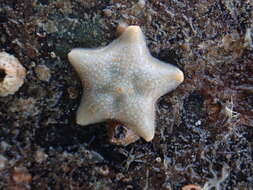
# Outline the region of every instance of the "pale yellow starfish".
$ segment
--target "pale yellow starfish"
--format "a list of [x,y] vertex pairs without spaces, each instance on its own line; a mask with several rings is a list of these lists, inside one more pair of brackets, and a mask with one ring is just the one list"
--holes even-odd
[[81,125],[87,125],[104,121],[108,119],[117,120],[121,122],[134,131],[138,135],[148,141],[153,139],[155,131],[155,104],[158,98],[164,94],[176,88],[184,79],[184,75],[177,67],[161,61],[151,56],[145,42],[144,36],[139,26],[128,26],[120,37],[105,47],[94,49],[73,49],[68,55],[69,60],[79,75],[81,79],[83,87],[83,96],[77,112],[77,123]]

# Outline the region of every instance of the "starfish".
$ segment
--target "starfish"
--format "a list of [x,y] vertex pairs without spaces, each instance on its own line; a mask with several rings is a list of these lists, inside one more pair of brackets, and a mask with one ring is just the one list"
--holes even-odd
[[78,125],[87,125],[102,122],[108,120],[114,120],[122,122],[126,127],[131,129],[138,135],[148,141],[153,139],[155,132],[155,104],[159,97],[176,88],[185,79],[182,71],[173,65],[163,62],[151,56],[145,42],[145,38],[139,26],[132,26],[128,26],[122,34],[118,38],[108,45],[104,47],[93,49],[89,49],[77,48],[72,50],[68,55],[68,59],[77,72],[81,80],[83,88],[83,94],[80,105],[77,112],[76,120]]

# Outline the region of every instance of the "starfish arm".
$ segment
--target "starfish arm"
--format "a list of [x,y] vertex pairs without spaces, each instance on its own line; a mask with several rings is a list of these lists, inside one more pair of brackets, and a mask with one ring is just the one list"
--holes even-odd
[[87,125],[102,122],[113,117],[114,116],[113,103],[114,100],[112,96],[108,94],[104,94],[92,95],[85,94],[82,98],[80,105],[78,109],[76,119],[78,124],[81,125]]
[[90,76],[90,73],[95,73],[99,70],[103,70],[105,63],[110,62],[111,56],[111,54],[106,50],[109,48],[105,47],[101,47],[103,48],[92,49],[84,48],[76,48],[72,50],[71,51],[68,55],[68,59],[79,75],[80,76]]
[[121,36],[112,42],[108,47],[110,49],[114,52],[118,52],[120,58],[124,60],[128,60],[128,63],[131,64],[132,62],[136,62],[136,57],[137,59],[137,63],[139,56],[145,54],[149,54],[149,51],[146,45],[145,38],[145,37],[140,27],[138,26],[128,26]]
[[143,138],[147,141],[151,141],[153,139],[155,131],[155,108],[154,103],[151,99],[147,99],[142,97],[127,97],[129,98],[125,98],[125,100],[120,103],[120,107],[121,109],[118,113],[115,119],[116,119],[120,121],[125,124],[128,128],[132,129],[135,133]]
[[134,79],[134,83],[136,87],[136,89],[139,89],[140,93],[146,96],[148,96],[152,97],[156,100],[161,96],[170,91],[174,89],[180,84],[183,82],[184,78],[183,72],[179,69],[171,64],[165,63],[154,58],[151,56],[143,60],[149,64],[145,64],[139,69],[142,71],[137,73],[135,78]]
[[143,33],[140,27],[138,26],[130,26],[126,28],[126,29],[121,36],[117,39],[114,41],[117,41],[123,44],[133,44],[146,45],[145,38]]
[[182,71],[180,69],[173,65],[163,62],[160,61],[155,58],[152,59],[154,59],[154,63],[157,64],[156,70],[157,75],[154,77],[156,77],[155,81],[158,81],[154,84],[156,85],[155,92],[155,94],[157,97],[158,98],[168,92],[172,91],[184,81],[184,75]]
[[110,70],[112,57],[114,56],[113,52],[107,47],[102,47],[104,48],[90,49],[83,49],[81,48],[73,49],[68,55],[69,60],[77,72],[83,84],[83,87],[87,89],[87,90],[104,86],[106,85],[111,76]]

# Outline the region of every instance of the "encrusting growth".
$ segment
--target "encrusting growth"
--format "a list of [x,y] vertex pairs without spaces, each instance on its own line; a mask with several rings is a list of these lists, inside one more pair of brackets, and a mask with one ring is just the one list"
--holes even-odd
[[0,96],[4,97],[5,96],[12,94],[13,94],[23,85],[26,74],[26,70],[25,69],[20,63],[17,58],[5,52],[1,52],[0,55]]
[[87,125],[108,120],[115,120],[120,122],[147,141],[152,141],[155,131],[155,104],[159,97],[176,88],[179,84],[183,82],[184,78],[183,72],[173,65],[163,62],[151,56],[145,42],[145,38],[139,26],[128,26],[119,37],[107,46],[94,49],[73,49],[68,55],[69,60],[79,75],[81,79],[83,87],[83,96],[77,114],[77,123],[81,125]]

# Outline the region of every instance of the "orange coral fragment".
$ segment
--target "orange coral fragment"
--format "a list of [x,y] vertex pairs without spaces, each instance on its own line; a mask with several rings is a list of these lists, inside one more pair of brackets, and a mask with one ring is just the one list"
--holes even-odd
[[190,185],[187,185],[183,187],[182,186],[182,190],[202,190],[202,188],[198,185],[192,184],[188,184]]

